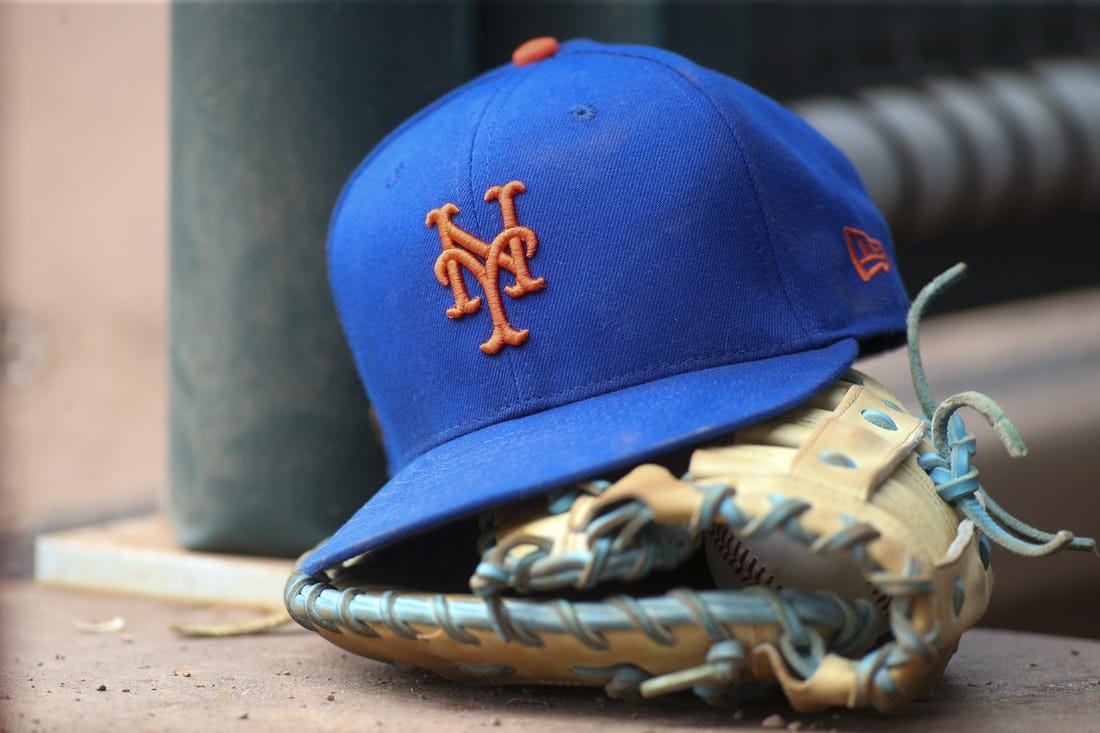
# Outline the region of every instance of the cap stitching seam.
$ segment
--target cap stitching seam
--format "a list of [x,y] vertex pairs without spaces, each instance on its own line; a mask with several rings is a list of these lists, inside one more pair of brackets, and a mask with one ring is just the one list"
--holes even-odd
[[[495,109],[492,121],[487,125],[488,133],[487,147],[491,150],[500,110],[506,107],[509,100],[524,80],[526,80],[540,64],[534,64],[527,67],[520,67],[514,82],[508,87],[506,92],[500,100],[500,104]],[[517,395],[522,400],[530,399],[524,395],[525,391],[518,374],[516,366],[517,355],[509,351],[505,356]]]
[[[470,152],[468,158],[468,180],[470,200],[476,200],[474,180],[474,165],[476,141],[484,128],[487,138],[485,147],[491,149],[496,122],[501,109],[522,81],[530,74],[533,67],[519,67],[513,72],[514,79],[509,86],[497,90],[488,100],[475,128],[475,134],[471,137]],[[523,392],[517,372],[513,355],[507,353],[495,355],[499,358],[503,357],[506,361],[517,397],[523,399]],[[481,231],[481,225],[476,210],[474,215],[476,230]],[[490,109],[493,110],[491,122],[489,119]]]
[[[370,165],[376,159],[408,130],[437,109],[473,89],[483,86],[505,72],[503,67],[494,72],[490,72],[483,76],[454,89],[414,114],[385,136],[366,156],[355,168],[337,198],[329,224],[330,233],[337,217],[344,208],[344,201],[354,187],[356,181],[363,176]],[[332,241],[330,237],[326,245],[326,249],[331,249]]]
[[[651,63],[663,68],[682,80],[699,93],[721,120],[735,145],[739,156],[745,165],[751,185],[752,193],[763,218],[768,240],[775,242],[773,218],[770,207],[766,205],[760,191],[759,178],[755,167],[747,155],[738,131],[709,93],[678,69],[660,60],[634,53],[615,52],[599,49],[577,49],[574,53],[586,53],[630,58]],[[773,246],[768,258],[781,284],[784,298],[790,311],[794,316],[805,337],[809,338],[812,332],[804,322],[802,314],[794,305],[791,299],[788,280],[776,263]],[[709,70],[698,67],[704,71],[709,72]]]
[[790,290],[792,286],[776,259],[776,243],[778,238],[775,232],[774,216],[770,202],[761,194],[759,175],[754,162],[746,152],[738,129],[727,117],[722,108],[717,105],[707,92],[693,83],[690,79],[684,77],[686,81],[697,89],[708,101],[725,124],[744,163],[752,186],[752,191],[764,221],[768,239],[772,244],[769,253],[769,258],[782,287],[783,296],[791,313],[807,338],[811,337],[813,330],[806,325],[801,309],[797,308],[792,300]]
[[[731,362],[727,359],[738,357],[750,352],[743,350],[734,352],[723,352],[715,356],[699,357],[642,369],[544,395],[536,395],[510,404],[493,412],[465,422],[457,424],[436,432],[420,441],[417,446],[401,453],[400,457],[401,463],[407,463],[410,455],[421,454],[448,440],[458,437],[470,428],[482,422],[490,421],[507,412],[543,400],[562,398],[574,393],[592,389],[622,379],[657,373],[667,369],[675,369],[707,362],[713,362],[709,368],[717,368],[743,362]],[[797,354],[801,347],[826,348],[840,341],[834,341],[824,346],[815,346],[807,339],[791,343],[792,349],[786,353],[767,356],[760,356],[749,361],[756,361]],[[619,389],[629,389],[661,379],[679,376],[684,372],[670,372],[649,380],[623,386]],[[543,410],[562,405],[547,405]],[[452,437],[442,438],[452,433]]]

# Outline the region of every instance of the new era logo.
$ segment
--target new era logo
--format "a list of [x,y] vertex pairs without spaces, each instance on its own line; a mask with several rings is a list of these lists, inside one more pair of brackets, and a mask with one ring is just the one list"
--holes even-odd
[[877,274],[890,271],[890,263],[888,255],[882,242],[855,228],[847,227],[844,230],[849,256],[859,275],[864,282],[871,280]]
[[512,181],[502,186],[493,186],[485,193],[485,202],[498,201],[502,214],[503,228],[489,243],[471,234],[454,223],[453,218],[460,210],[454,203],[448,203],[427,213],[426,225],[437,229],[443,250],[435,261],[434,272],[441,285],[451,287],[454,297],[454,305],[446,310],[447,317],[458,319],[478,311],[482,301],[480,296],[470,298],[462,270],[471,274],[481,287],[489,307],[493,328],[490,338],[479,346],[485,354],[497,354],[505,345],[519,346],[528,339],[529,329],[516,329],[509,321],[501,294],[500,273],[502,269],[514,274],[515,282],[503,288],[503,292],[514,299],[545,288],[545,278],[531,278],[528,261],[537,251],[537,237],[533,230],[518,224],[514,201],[515,195],[525,192],[525,185],[519,181]]

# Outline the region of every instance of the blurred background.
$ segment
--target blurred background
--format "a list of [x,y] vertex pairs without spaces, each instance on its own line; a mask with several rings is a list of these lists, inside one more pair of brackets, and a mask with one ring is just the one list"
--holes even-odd
[[[912,293],[959,260],[970,264],[970,276],[933,307],[924,336],[925,363],[937,397],[972,388],[992,395],[1016,422],[1032,452],[1023,460],[1010,461],[975,416],[967,422],[979,440],[983,483],[1005,508],[1044,529],[1100,536],[1100,265],[1100,2],[845,2],[525,1],[415,2],[0,2],[0,535],[4,576],[30,576],[34,535],[112,518],[164,512],[176,539],[188,549],[291,557],[305,550],[355,510],[383,478],[362,395],[328,301],[323,259],[326,219],[347,174],[385,133],[429,101],[485,69],[507,62],[514,47],[539,34],[660,45],[747,82],[796,110],[848,153],[895,232],[900,269]],[[996,589],[983,625],[1099,638],[1100,560],[1081,555],[1026,560],[995,550]],[[893,353],[860,365],[906,396],[911,395],[904,354]]]

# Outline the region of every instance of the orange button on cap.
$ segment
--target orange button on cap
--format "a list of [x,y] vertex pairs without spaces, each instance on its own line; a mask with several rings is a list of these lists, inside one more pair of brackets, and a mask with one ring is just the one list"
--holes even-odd
[[512,62],[518,66],[524,66],[544,59],[554,55],[559,50],[559,42],[553,37],[545,36],[531,39],[520,45],[512,54]]

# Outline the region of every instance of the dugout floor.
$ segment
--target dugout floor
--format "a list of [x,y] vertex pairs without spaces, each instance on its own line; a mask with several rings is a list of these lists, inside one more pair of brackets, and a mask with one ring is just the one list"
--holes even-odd
[[[262,635],[227,639],[187,639],[170,631],[170,623],[248,618],[241,610],[43,587],[26,580],[5,580],[0,587],[0,615],[5,633],[0,659],[0,728],[4,731],[119,731],[210,732],[439,731],[694,731],[745,730],[900,731],[1100,731],[1100,641],[981,629],[966,634],[934,698],[910,706],[900,718],[889,720],[870,712],[837,711],[811,715],[793,714],[780,703],[736,709],[711,709],[689,696],[642,705],[611,700],[595,689],[463,686],[350,655],[294,625]],[[124,618],[122,629],[91,634],[85,624]]]

